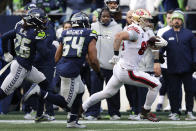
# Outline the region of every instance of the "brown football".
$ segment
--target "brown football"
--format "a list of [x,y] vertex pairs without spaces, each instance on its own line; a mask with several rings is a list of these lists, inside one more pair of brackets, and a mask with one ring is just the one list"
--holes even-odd
[[147,44],[151,45],[149,46],[154,46],[156,41],[157,42],[160,40],[156,39],[160,36],[154,36],[150,38],[149,39],[147,42]]

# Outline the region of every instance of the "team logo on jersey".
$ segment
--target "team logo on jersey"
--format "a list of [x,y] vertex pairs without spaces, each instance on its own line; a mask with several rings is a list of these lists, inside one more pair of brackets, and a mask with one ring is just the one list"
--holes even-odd
[[169,37],[168,41],[169,40],[174,40],[176,38],[172,37]]

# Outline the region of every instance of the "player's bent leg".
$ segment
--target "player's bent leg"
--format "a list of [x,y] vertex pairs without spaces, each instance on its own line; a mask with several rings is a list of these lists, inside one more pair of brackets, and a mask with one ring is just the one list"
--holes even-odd
[[[152,76],[149,74],[142,71],[128,71],[128,75],[127,78],[125,78],[127,84],[130,84],[135,85],[141,87],[145,87],[149,88],[149,90],[147,94],[145,103],[141,113],[142,118],[147,119],[151,121],[159,121],[159,118],[155,117],[157,116],[151,113],[150,112],[151,107],[157,96],[160,88],[161,86],[161,84],[159,80],[153,76]],[[129,80],[128,78],[129,76]]]
[[151,121],[156,122],[160,121],[160,118],[157,118],[156,115],[150,112],[151,108],[151,107],[157,96],[160,88],[161,88],[161,83],[158,83],[157,81],[157,86],[153,88],[149,88],[146,98],[145,105],[144,103],[144,107],[142,107],[141,115],[143,119],[147,119]]
[[109,81],[108,82],[106,86],[103,90],[92,95],[83,103],[82,107],[84,111],[87,111],[88,108],[102,100],[108,98],[112,97],[113,95],[117,93],[120,88],[123,84],[124,83],[122,83],[113,75]]

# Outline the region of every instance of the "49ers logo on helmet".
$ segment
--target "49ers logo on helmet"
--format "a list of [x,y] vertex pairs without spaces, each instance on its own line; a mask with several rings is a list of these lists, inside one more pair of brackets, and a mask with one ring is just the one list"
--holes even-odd
[[140,10],[136,12],[137,15],[142,16],[144,15],[144,12],[141,10]]

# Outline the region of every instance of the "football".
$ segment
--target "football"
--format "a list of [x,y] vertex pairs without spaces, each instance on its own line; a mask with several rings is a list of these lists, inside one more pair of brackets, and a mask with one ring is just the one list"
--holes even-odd
[[151,46],[155,46],[155,42],[159,42],[160,41],[156,38],[159,38],[159,36],[154,36],[150,38],[147,42],[148,45]]

